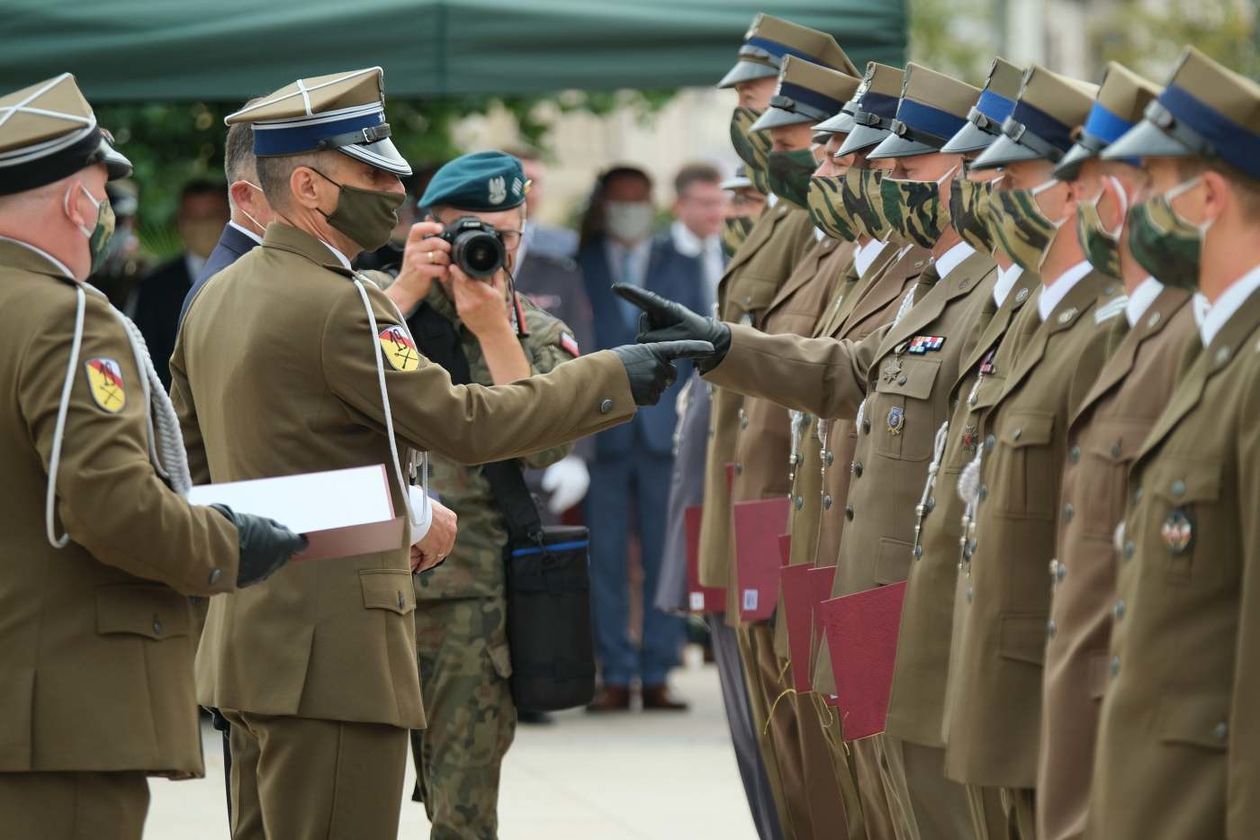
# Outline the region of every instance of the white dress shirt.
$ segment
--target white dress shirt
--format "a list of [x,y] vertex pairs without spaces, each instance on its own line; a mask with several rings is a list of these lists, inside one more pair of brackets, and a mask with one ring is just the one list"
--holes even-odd
[[892,247],[887,241],[872,239],[865,244],[857,246],[854,257],[854,267],[858,277],[864,277],[875,262],[887,249]]
[[701,239],[681,221],[676,221],[671,224],[670,234],[675,247],[682,255],[694,258],[700,258],[705,279],[711,298],[715,297],[717,287],[725,268],[725,258],[722,251],[720,236],[715,235]]
[[1012,263],[1007,269],[999,268],[997,278],[992,292],[995,303],[1000,307],[1003,303],[1024,271],[1023,267],[1016,263]]
[[953,246],[934,262],[939,278],[943,280],[969,257],[975,253],[974,247],[964,241]]
[[1147,277],[1128,297],[1125,310],[1125,314],[1130,328],[1134,328],[1164,288],[1162,283],[1152,277]]
[[1043,288],[1038,303],[1038,311],[1041,321],[1045,321],[1058,305],[1079,282],[1094,269],[1088,261],[1083,261],[1068,269],[1051,283]]
[[1209,346],[1219,332],[1238,310],[1260,286],[1260,264],[1237,280],[1209,306],[1200,325],[1200,335],[1204,347]]

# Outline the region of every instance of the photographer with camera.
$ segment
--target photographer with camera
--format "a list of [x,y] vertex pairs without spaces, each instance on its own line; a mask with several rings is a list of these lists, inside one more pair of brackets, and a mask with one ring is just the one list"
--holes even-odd
[[[454,550],[442,566],[415,578],[417,646],[424,703],[430,727],[412,732],[417,778],[415,797],[424,803],[435,837],[496,836],[499,766],[514,737],[517,714],[509,687],[510,655],[507,636],[504,555],[510,535],[497,483],[503,471],[545,467],[564,458],[572,448],[565,444],[513,462],[471,467],[433,453],[431,487],[458,516],[461,526]],[[450,246],[430,260],[413,247],[411,259],[442,264],[441,271],[407,320],[423,354],[447,368],[453,382],[499,385],[547,371],[579,354],[577,344],[566,325],[515,293],[511,279],[525,221],[526,180],[519,160],[500,151],[463,155],[439,169],[420,200],[421,215],[443,226],[438,237]],[[421,223],[413,235],[424,236],[430,226]],[[395,288],[393,296],[397,301],[405,290]]]

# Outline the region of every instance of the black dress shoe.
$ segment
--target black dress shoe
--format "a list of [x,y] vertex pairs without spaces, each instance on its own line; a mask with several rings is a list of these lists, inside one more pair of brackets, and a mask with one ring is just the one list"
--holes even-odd
[[518,710],[517,717],[518,723],[524,725],[551,725],[555,723],[555,719],[551,714],[542,711],[522,710]]
[[678,711],[686,711],[690,707],[687,703],[673,696],[667,685],[661,684],[657,685],[644,686],[642,692],[643,710]]

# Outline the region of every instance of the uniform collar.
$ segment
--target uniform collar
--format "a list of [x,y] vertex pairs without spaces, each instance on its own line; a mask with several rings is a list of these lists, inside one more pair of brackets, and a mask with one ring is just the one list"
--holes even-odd
[[1203,346],[1208,347],[1220,331],[1247,300],[1260,286],[1260,266],[1259,264],[1236,281],[1209,306],[1200,325],[1200,334]]
[[996,281],[992,291],[995,304],[1000,307],[1025,271],[1018,263],[1012,263],[1007,269],[999,268]]
[[1130,328],[1134,328],[1165,287],[1153,277],[1147,277],[1128,297],[1125,309],[1125,315]]
[[346,256],[328,244],[308,233],[283,222],[273,222],[267,226],[263,241],[263,246],[291,252],[300,255],[317,264],[342,274],[352,273],[350,262]]
[[0,253],[0,263],[10,265],[37,273],[46,274],[74,280],[73,273],[60,261],[42,249],[23,241],[0,235],[0,244],[4,245]]
[[969,257],[975,253],[974,247],[964,241],[958,243],[945,252],[935,263],[936,269],[940,279],[946,279],[950,273],[960,265]]
[[858,245],[854,255],[854,268],[858,277],[863,277],[884,251],[892,246],[884,240],[872,239],[864,245]]
[[1038,301],[1038,311],[1041,321],[1045,321],[1058,305],[1081,280],[1093,271],[1093,267],[1087,260],[1083,260],[1066,271],[1052,282],[1043,288]]

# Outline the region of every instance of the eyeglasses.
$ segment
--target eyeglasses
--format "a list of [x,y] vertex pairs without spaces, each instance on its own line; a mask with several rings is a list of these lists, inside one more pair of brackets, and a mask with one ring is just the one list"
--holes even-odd
[[520,243],[524,231],[509,229],[495,228],[495,232],[499,235],[505,247],[510,250],[516,248]]

